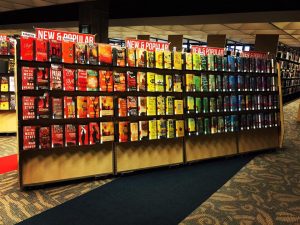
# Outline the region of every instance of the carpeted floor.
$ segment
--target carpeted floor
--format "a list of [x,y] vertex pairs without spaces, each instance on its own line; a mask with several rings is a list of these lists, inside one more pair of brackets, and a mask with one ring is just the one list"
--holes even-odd
[[8,156],[10,155],[17,154],[17,140],[16,136],[0,136],[0,157]]

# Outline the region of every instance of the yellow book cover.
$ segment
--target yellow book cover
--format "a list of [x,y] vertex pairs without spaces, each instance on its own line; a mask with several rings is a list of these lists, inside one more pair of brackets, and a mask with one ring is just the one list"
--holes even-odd
[[138,141],[138,122],[131,122],[130,125],[130,140],[133,141]]
[[155,86],[156,92],[164,92],[164,76],[160,74],[155,74]]
[[9,96],[6,94],[4,94],[0,96],[0,110],[9,110]]
[[173,51],[173,57],[174,55],[173,60],[173,69],[182,70],[182,53],[180,52],[175,51],[174,53]]
[[112,122],[102,122],[101,121],[100,126],[101,138],[100,136],[101,143],[109,141],[114,141],[114,123]]
[[156,120],[149,120],[149,140],[152,140],[157,139],[157,124]]
[[9,83],[8,85],[9,82],[8,77],[2,76],[0,81],[1,85],[0,91],[4,92],[8,92],[9,88]]
[[166,99],[166,115],[173,115],[174,113],[174,97],[172,96],[167,96]]
[[185,61],[186,65],[184,66],[186,66],[186,70],[192,70],[193,69],[192,58],[192,54],[190,53],[185,53]]
[[188,129],[187,129],[190,134],[195,132],[196,130],[195,123],[195,119],[193,118],[188,118]]
[[156,114],[156,97],[154,96],[147,96],[147,115],[150,116],[155,116]]
[[176,99],[175,101],[174,99],[174,107],[175,115],[179,115],[183,114],[183,100],[180,100]]
[[187,96],[187,105],[186,109],[187,107],[187,112],[189,113],[194,112],[195,108],[195,101],[193,96]]
[[150,92],[155,92],[155,73],[149,72],[147,74],[147,91]]
[[165,97],[161,96],[157,96],[157,115],[165,115]]
[[161,120],[157,120],[157,138],[159,139],[166,138],[167,136],[167,121],[163,119],[159,119]]
[[186,74],[186,80],[185,78],[186,88],[186,92],[191,92],[195,91],[195,85],[194,74]]
[[167,138],[174,138],[175,136],[175,123],[174,119],[168,119],[167,122]]
[[99,97],[100,103],[99,102],[100,110],[100,117],[105,116],[111,116],[115,113],[114,112],[113,96],[101,96]]
[[176,120],[175,127],[176,125],[176,137],[183,137],[184,135],[184,120]]
[[164,54],[163,50],[156,50],[155,53],[155,62],[156,68],[162,69],[164,65],[163,62],[164,56],[163,52]]
[[182,92],[182,75],[178,74],[175,74],[174,77],[174,92]]
[[166,92],[172,92],[173,90],[173,76],[171,75],[165,75],[166,81]]
[[172,69],[172,55],[171,51],[165,50],[164,53],[164,68],[167,69]]
[[199,53],[194,53],[192,54],[193,66],[193,70],[200,70],[201,57]]

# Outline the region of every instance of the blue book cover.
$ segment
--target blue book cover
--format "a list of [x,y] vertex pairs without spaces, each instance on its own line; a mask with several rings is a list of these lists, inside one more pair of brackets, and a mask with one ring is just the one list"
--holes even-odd
[[229,78],[229,86],[228,84],[229,88],[229,91],[236,91],[237,87],[236,76],[232,75],[230,75]]
[[232,109],[229,111],[237,111],[237,97],[235,95],[231,95],[230,98],[230,107],[231,105],[230,109]]

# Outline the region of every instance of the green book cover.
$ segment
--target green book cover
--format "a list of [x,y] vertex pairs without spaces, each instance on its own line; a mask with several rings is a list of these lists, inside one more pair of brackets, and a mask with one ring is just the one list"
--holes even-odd
[[213,71],[214,69],[214,55],[210,54],[207,56],[207,62],[208,60],[207,64],[208,70]]
[[209,107],[210,105],[209,109],[210,107],[210,112],[214,113],[215,111],[216,113],[216,100],[213,96],[212,98],[211,96],[210,101]]
[[215,75],[211,74],[209,76],[209,92],[215,92],[216,90],[216,88]]
[[201,60],[200,54],[198,53],[194,53],[192,54],[193,64],[193,70],[200,70]]
[[196,117],[196,131],[197,135],[199,134],[203,134],[204,132],[204,128],[203,119],[202,117],[198,117],[197,119]]
[[202,74],[201,77],[201,88],[203,89],[200,89],[204,92],[208,92],[209,90],[208,76],[204,74]]
[[210,134],[210,118],[204,118],[204,134]]
[[195,106],[194,97],[190,96],[187,96],[187,104],[186,109],[188,113],[193,113],[195,109]]
[[195,119],[193,118],[189,118],[187,119],[188,121],[187,120],[188,128],[187,130],[189,134],[194,134],[196,132],[196,128]]
[[196,113],[198,113],[202,112],[201,102],[201,98],[197,97],[196,96],[195,101],[196,105],[195,103],[196,108],[195,106],[196,110]]
[[222,57],[222,67],[223,71],[227,71],[227,57]]
[[223,133],[224,131],[224,120],[223,116],[219,116],[218,119],[218,133]]
[[215,70],[220,71],[224,70],[223,69],[223,56],[216,56],[216,65],[217,69],[216,67]]
[[203,56],[202,54],[201,59],[201,70],[207,70],[207,56]]
[[194,77],[195,90],[196,92],[200,92],[201,90],[201,81],[200,76],[196,75],[194,75],[193,79]]
[[217,128],[218,122],[217,117],[212,117],[211,120],[211,134],[213,134],[217,133]]
[[208,99],[209,98],[205,97],[203,99],[203,113],[208,113],[209,111],[209,104]]

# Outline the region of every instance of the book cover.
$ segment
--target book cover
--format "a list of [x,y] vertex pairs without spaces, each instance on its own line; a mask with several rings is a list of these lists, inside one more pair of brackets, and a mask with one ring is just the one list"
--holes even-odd
[[196,132],[196,126],[195,119],[193,118],[188,118],[187,121],[187,131],[189,135],[195,134]]
[[164,82],[164,75],[159,74],[155,74],[155,91],[158,92],[164,92],[164,85],[165,87]]
[[201,58],[199,53],[192,53],[193,70],[200,70],[201,62]]
[[167,138],[174,138],[175,136],[175,120],[173,119],[168,119],[167,122]]
[[52,62],[61,62],[62,58],[62,43],[58,41],[54,40],[49,40],[49,61]]
[[116,91],[125,92],[126,90],[126,77],[125,73],[119,73],[114,71],[113,76],[114,74],[114,91]]
[[101,139],[101,143],[110,141],[114,141],[114,123],[112,122],[101,122],[100,125],[100,129],[101,133],[100,135]]
[[35,42],[35,59],[36,61],[40,61],[43,62],[48,61],[48,41],[46,40],[40,39],[36,39]]
[[51,64],[50,73],[50,90],[62,90],[62,66],[57,64]]
[[85,43],[75,43],[75,63],[81,64],[85,64],[87,61],[87,48]]
[[12,110],[16,110],[16,95],[15,94],[11,94],[10,96],[9,109]]
[[89,124],[89,144],[91,145],[96,144],[100,142],[100,136],[99,123],[97,122],[92,122],[90,123]]
[[215,58],[215,70],[219,71],[223,71],[223,56],[216,55]]
[[211,74],[209,76],[209,92],[215,92],[216,90],[216,84],[215,75]]
[[0,110],[9,110],[9,94],[1,94],[0,97]]
[[[113,96],[101,96],[99,97],[100,105],[100,117],[105,116],[112,116],[114,115],[114,111]],[[122,107],[121,111],[122,113],[123,116],[123,111],[124,111],[123,107],[124,107],[123,103],[123,99],[122,101],[117,104],[120,104]]]
[[152,140],[157,139],[157,124],[156,120],[150,120],[148,121],[149,133],[149,140]]
[[154,96],[147,96],[147,116],[155,116],[156,114],[156,97]]
[[[34,119],[35,119],[36,115],[35,110],[35,103],[36,97],[28,96],[22,96],[22,106],[23,116],[23,120]],[[7,100],[7,108],[9,107],[8,98]],[[1,105],[3,104],[3,100],[2,100],[1,101]],[[2,98],[2,96],[1,94],[1,100]]]
[[139,121],[139,139],[142,140],[147,140],[149,137],[149,132],[148,134],[149,129],[149,125],[148,121]]
[[141,49],[139,48],[137,49],[136,50],[136,66],[139,67],[146,67],[146,61],[147,51],[145,49]]
[[75,89],[75,70],[73,69],[63,68],[63,90],[66,91],[74,91]]
[[147,67],[150,68],[154,68],[155,66],[155,52],[153,51],[148,51],[147,54]]
[[108,92],[112,92],[113,90],[113,73],[112,71],[100,70],[99,71],[99,81],[100,91]]
[[76,90],[81,91],[87,91],[87,70],[83,69],[78,69],[76,72]]
[[223,75],[223,81],[222,79],[223,87],[223,91],[225,92],[229,90],[229,84],[228,75]]
[[238,95],[238,103],[237,101],[238,106],[238,110],[240,111],[245,110],[245,100],[244,95]]
[[228,96],[224,96],[224,102],[223,100],[224,108],[224,112],[226,112],[230,111],[230,97]]
[[203,100],[203,113],[208,113],[209,111],[209,101],[207,97],[204,97]]
[[39,127],[39,149],[47,149],[51,148],[51,142],[50,131],[50,127],[46,126],[48,127]]
[[230,111],[237,111],[237,97],[235,95],[231,95],[230,98]]
[[97,91],[98,89],[98,72],[96,70],[92,70],[88,69],[87,71],[86,69],[87,75],[87,91]]
[[100,43],[98,45],[98,61],[100,64],[101,65],[112,65],[113,60],[112,53],[112,46],[110,44],[106,44]]
[[186,101],[186,107],[187,113],[191,113],[195,112],[195,101],[194,97],[190,96],[187,96]]
[[175,74],[173,78],[174,78],[174,92],[182,92],[182,75],[176,74]]
[[147,112],[147,97],[139,96],[138,99],[138,112],[139,116],[145,116]]
[[210,134],[211,129],[210,128],[210,118],[204,118],[204,124],[203,122],[204,126],[203,125],[204,129],[202,130],[204,130],[204,134]]
[[235,58],[233,56],[229,55],[227,57],[228,71],[234,72],[235,70]]
[[199,92],[201,91],[201,76],[195,75],[193,77],[194,81],[192,82],[196,85],[193,86],[195,87],[194,91]]
[[222,112],[223,110],[223,97],[222,96],[218,96],[216,100],[216,108],[217,112]]
[[77,118],[87,118],[87,96],[78,96],[76,97],[77,101]]
[[157,139],[162,139],[167,138],[167,121],[163,119],[159,119],[161,120],[157,120]]
[[163,62],[164,58],[164,51],[162,50],[156,50],[155,53],[155,68],[157,68],[162,69],[164,66],[164,60]]
[[225,130],[224,124],[224,120],[223,116],[219,116],[218,118],[218,122],[217,129],[218,133],[223,133]]
[[9,43],[9,47],[8,52],[9,50],[8,54],[11,55],[15,55],[15,50],[16,40],[12,38],[11,37],[8,41]]
[[157,96],[157,115],[165,115],[165,97],[161,96]]
[[11,92],[15,92],[15,77],[13,76],[9,76],[9,91]]
[[174,51],[173,54],[173,69],[180,70],[182,70],[182,53],[180,52]]
[[63,147],[63,125],[51,125],[51,144],[52,148]]
[[36,127],[34,126],[24,126],[23,129],[23,150],[35,149],[36,147]]
[[75,99],[73,97],[65,96],[64,97],[64,118],[75,118]]
[[38,99],[37,115],[37,119],[46,119],[50,118],[49,107],[49,95],[50,94],[46,93],[45,92],[43,96],[39,96]]
[[33,67],[23,67],[21,68],[22,74],[22,90],[34,90],[35,86],[35,68]]
[[235,91],[237,88],[236,76],[232,75],[229,76],[228,88],[229,86],[229,91]]
[[201,91],[204,92],[208,92],[209,90],[209,85],[208,76],[205,74],[201,74]]
[[175,131],[176,137],[183,137],[184,135],[184,120],[176,120],[175,125]]
[[164,68],[167,69],[172,69],[172,53],[173,52],[166,50],[164,52]]
[[131,122],[130,125],[130,141],[138,141],[139,139],[139,133],[138,126],[138,122]]
[[137,89],[137,74],[136,72],[128,71],[127,72],[127,91],[136,91]]
[[150,92],[155,92],[155,73],[149,72],[147,74],[147,91]]
[[88,44],[87,45],[87,63],[93,65],[98,65],[98,44],[94,43],[90,43]]
[[214,71],[215,70],[214,65],[215,64],[214,59],[214,55],[210,54],[208,54],[207,59],[207,67],[209,71]]
[[22,60],[33,61],[34,59],[34,40],[33,38],[21,36],[20,39],[20,59]]
[[218,123],[217,117],[213,116],[211,119],[211,134],[213,134],[217,133],[218,129],[217,131]]
[[87,117],[90,118],[98,118],[99,116],[99,97],[97,96],[88,96],[87,99]]
[[202,117],[198,117],[197,119],[196,117],[196,133],[197,135],[205,133],[204,132],[204,124],[203,119]]
[[75,52],[74,44],[73,42],[63,41],[62,42],[62,62],[71,64],[74,63],[74,50]]
[[137,72],[137,91],[146,91],[146,73],[144,72],[139,72],[141,71]]
[[220,75],[216,75],[215,84],[216,91],[221,92],[223,90],[222,85],[222,76]]
[[79,146],[86,145],[90,144],[89,143],[89,135],[88,133],[89,127],[90,126],[82,124],[84,125],[78,125],[78,140]]
[[8,40],[2,39],[0,42],[0,55],[8,55],[9,49],[9,44]]
[[171,75],[165,75],[166,83],[166,92],[173,92],[174,87],[173,82],[173,76]]
[[194,92],[195,90],[195,85],[194,74],[186,74],[185,78],[185,82],[186,92]]
[[207,59],[208,61],[207,56],[201,55],[201,65],[200,66],[201,70],[205,71],[209,69],[207,67],[208,65]]
[[174,97],[172,96],[167,96],[166,99],[166,115],[174,115]]
[[239,72],[243,71],[243,64],[242,63],[243,61],[241,57],[236,57],[236,62],[237,72]]
[[127,96],[127,110],[128,116],[137,116],[138,114],[138,110],[137,101],[138,101],[136,96]]
[[67,147],[72,146],[76,146],[77,144],[77,135],[76,126],[72,124],[66,124],[65,127],[65,146]]
[[185,55],[185,69],[188,70],[192,70],[193,68],[193,66],[192,53],[190,53],[186,52]]
[[201,99],[200,97],[196,97],[195,100],[195,112],[197,113],[201,113],[202,112],[202,108]]
[[52,97],[52,118],[55,119],[62,119],[63,117],[63,105],[62,98],[58,98]]
[[49,90],[49,68],[43,67],[37,67],[36,70],[36,76],[37,81],[36,88],[39,90]]
[[217,112],[216,111],[216,98],[212,97],[210,97],[209,102],[210,100],[209,107],[211,113]]
[[125,63],[126,53],[126,49],[122,48],[113,48],[113,65],[116,66],[124,67],[126,65]]
[[9,81],[8,77],[4,76],[2,76],[0,80],[1,85],[0,86],[0,91],[3,92],[8,92],[9,88]]
[[182,115],[183,113],[183,107],[184,109],[183,104],[183,100],[177,99],[175,99],[174,102],[174,109],[175,115]]
[[127,115],[127,98],[118,98],[118,116],[121,117],[126,117]]
[[130,133],[129,131],[130,127],[128,126],[130,126],[128,121],[119,121],[118,125],[119,131],[119,142],[128,142],[129,140],[129,133]]
[[127,48],[126,61],[126,66],[131,67],[135,67],[136,65],[136,53],[134,48]]

